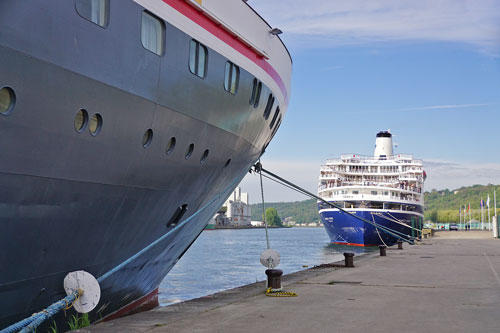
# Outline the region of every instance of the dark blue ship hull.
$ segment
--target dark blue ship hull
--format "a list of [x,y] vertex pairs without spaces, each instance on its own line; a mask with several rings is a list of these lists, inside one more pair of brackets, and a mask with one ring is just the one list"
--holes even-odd
[[[383,244],[390,245],[396,243],[399,238],[386,232],[372,224],[367,223],[355,217],[335,209],[324,209],[319,212],[323,223],[332,243],[345,245],[360,246],[377,246]],[[422,229],[423,216],[419,214],[407,212],[398,212],[383,210],[360,210],[353,211],[356,215],[376,224],[393,230],[399,233],[410,236],[417,237],[418,230]]]
[[[109,26],[104,28],[80,16],[75,9],[75,1],[5,0],[0,2],[0,89],[7,86],[16,93],[15,107],[10,114],[0,114],[0,215],[0,330],[65,297],[63,278],[70,271],[85,270],[100,280],[101,300],[88,317],[95,321],[129,313],[141,306],[154,306],[157,302],[157,289],[162,279],[188,249],[233,190],[263,153],[280,124],[270,126],[271,120],[263,116],[268,96],[275,91],[263,84],[261,104],[249,104],[255,76],[241,66],[238,91],[235,95],[223,89],[224,69],[229,59],[209,47],[208,74],[203,79],[191,73],[188,66],[192,36],[165,21],[167,52],[162,56],[146,50],[141,41],[141,18],[146,9],[132,1],[110,1]],[[99,114],[103,121],[101,131],[94,135],[88,129],[75,130],[75,114],[84,109],[91,115]],[[60,330],[65,330],[68,319],[74,313],[72,309],[52,317]],[[152,141],[144,145],[144,135],[148,130],[154,133]],[[40,326],[37,331],[45,332],[47,327]],[[281,105],[282,114],[287,106]]]

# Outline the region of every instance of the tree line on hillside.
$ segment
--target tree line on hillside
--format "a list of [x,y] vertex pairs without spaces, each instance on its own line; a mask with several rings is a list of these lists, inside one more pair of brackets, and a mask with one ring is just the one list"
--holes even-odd
[[[488,194],[490,197],[490,216],[494,216],[494,200],[493,196],[494,190],[499,196],[498,201],[498,206],[500,206],[500,185],[489,185],[475,185],[452,190],[447,189],[438,191],[434,189],[424,193],[425,210],[424,217],[425,221],[442,222],[459,222],[459,206],[463,210],[464,206],[471,205],[471,218],[480,221],[480,203],[481,198],[486,206]],[[320,219],[317,204],[315,199],[291,202],[274,202],[265,204],[266,208],[271,207],[276,209],[278,215],[283,219],[289,217],[298,223],[303,223],[318,222]],[[262,208],[261,204],[251,204],[252,220],[262,220]],[[485,219],[487,219],[487,207],[485,206]],[[496,213],[500,215],[500,208],[498,208]],[[470,216],[467,212],[467,222]]]
[[[460,209],[462,212],[462,221],[464,217],[464,209],[466,212],[466,220],[469,221],[469,213],[467,210],[470,202],[470,217],[474,220],[481,221],[481,216],[480,203],[483,199],[484,207],[484,211],[485,221],[488,217],[486,203],[489,194],[490,200],[489,204],[490,208],[490,216],[494,216],[494,192],[500,195],[500,186],[489,184],[487,185],[475,185],[454,190],[447,189],[438,191],[434,189],[424,194],[425,208],[424,219],[436,222],[459,222],[460,218]],[[500,209],[497,209],[497,215],[500,211]]]
[[[276,209],[278,215],[283,219],[289,217],[294,221],[298,223],[305,223],[318,222],[320,219],[317,208],[316,199],[309,199],[309,200],[290,202],[272,202],[264,204],[267,212],[267,207],[271,207]],[[262,221],[262,204],[261,203],[257,204],[251,204],[251,220]]]

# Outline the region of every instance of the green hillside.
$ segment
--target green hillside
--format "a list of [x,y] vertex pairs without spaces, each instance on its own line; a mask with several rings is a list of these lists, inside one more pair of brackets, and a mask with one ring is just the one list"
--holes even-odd
[[[499,197],[497,206],[500,207],[500,185],[475,185],[454,190],[434,190],[424,193],[425,207],[425,220],[433,219],[436,222],[459,222],[459,207],[466,205],[471,204],[471,214],[473,219],[480,220],[480,211],[479,207],[481,198],[486,202],[488,194],[490,195],[490,214],[493,215],[493,209],[494,205],[493,198],[493,193],[495,189]],[[311,199],[309,200],[290,202],[272,202],[266,203],[266,208],[270,207],[274,207],[277,211],[281,219],[289,217],[299,223],[319,222],[319,216],[317,210],[316,200]],[[252,220],[262,220],[262,209],[261,204],[251,204]],[[487,209],[485,215],[487,219]],[[500,209],[496,210],[500,213]]]
[[[462,187],[455,190],[449,190],[447,189],[438,191],[433,189],[431,192],[425,192],[425,204],[426,208],[425,215],[426,220],[431,219],[433,212],[435,221],[435,212],[437,211],[437,222],[459,222],[459,207],[471,205],[471,215],[472,219],[480,220],[480,201],[482,198],[485,204],[489,193],[490,199],[490,214],[493,215],[494,203],[493,199],[493,194],[495,190],[498,195],[500,195],[500,186],[489,184],[487,185],[475,185],[467,187]],[[487,209],[485,208],[485,214],[487,219]],[[500,207],[500,197],[497,206]],[[500,212],[500,208],[496,211]]]
[[[315,198],[309,200],[290,202],[270,202],[265,204],[266,208],[270,207],[274,207],[277,211],[279,216],[282,220],[287,217],[292,217],[293,220],[299,223],[303,223],[318,222],[320,218],[318,214],[317,207]],[[252,204],[251,206],[252,220],[262,221],[262,204]]]

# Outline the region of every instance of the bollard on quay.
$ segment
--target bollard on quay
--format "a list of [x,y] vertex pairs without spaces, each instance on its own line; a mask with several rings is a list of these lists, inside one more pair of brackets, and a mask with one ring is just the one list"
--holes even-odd
[[354,267],[353,259],[354,255],[355,254],[350,252],[346,252],[344,253],[345,261],[345,267]]
[[283,271],[279,269],[267,269],[265,272],[268,278],[267,283],[267,288],[271,288],[273,292],[282,290],[281,283],[281,277],[283,273]]
[[380,252],[380,256],[386,256],[386,248],[388,248],[384,245],[379,245]]
[[397,242],[398,248],[398,250],[403,250],[403,242],[402,240],[398,240]]

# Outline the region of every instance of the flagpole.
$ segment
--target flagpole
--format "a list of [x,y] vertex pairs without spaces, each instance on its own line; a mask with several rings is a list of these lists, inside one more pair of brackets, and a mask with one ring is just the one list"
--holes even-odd
[[490,209],[490,202],[489,204],[490,200],[489,193],[488,194],[487,202],[488,212],[488,230],[491,231],[491,226]]
[[469,222],[471,226],[471,215],[470,202],[469,203],[468,209],[469,213]]
[[461,207],[459,207],[459,228],[463,227],[462,226],[462,218]]
[[480,213],[481,215],[480,219],[481,217],[481,230],[484,230],[484,214],[483,201],[481,197]]

